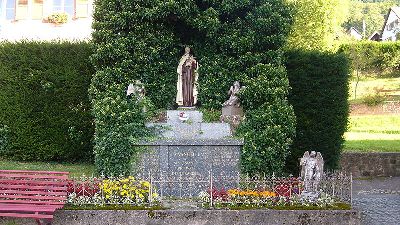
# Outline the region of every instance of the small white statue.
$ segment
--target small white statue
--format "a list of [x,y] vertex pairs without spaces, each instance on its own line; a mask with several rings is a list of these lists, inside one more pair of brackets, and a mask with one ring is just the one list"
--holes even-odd
[[228,93],[230,96],[228,100],[223,103],[223,106],[231,106],[240,107],[240,101],[238,96],[239,91],[240,91],[245,87],[241,87],[239,82],[237,81],[235,81],[231,87]]
[[301,159],[300,164],[302,167],[301,172],[301,176],[304,182],[304,191],[307,192],[317,192],[318,190],[318,186],[322,177],[323,173],[323,169],[324,163],[322,156],[319,152],[311,151],[311,153],[310,154],[307,150]]
[[126,93],[127,97],[131,98],[133,94],[137,99],[140,100],[145,96],[145,89],[143,84],[138,80],[134,82],[136,83],[134,84],[130,84],[128,85]]

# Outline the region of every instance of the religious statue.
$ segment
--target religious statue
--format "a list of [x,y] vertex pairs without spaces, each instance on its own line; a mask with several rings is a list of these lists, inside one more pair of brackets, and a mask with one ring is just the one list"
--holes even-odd
[[194,56],[189,52],[191,51],[189,47],[185,47],[185,54],[181,58],[178,65],[177,70],[178,75],[177,86],[177,91],[176,102],[178,106],[189,107],[194,107],[197,103],[197,85],[198,75],[197,70],[199,66]]
[[240,90],[242,89],[239,82],[237,81],[235,81],[228,92],[228,93],[230,96],[228,100],[223,103],[223,106],[231,106],[240,107],[240,103],[239,99],[237,95]]
[[301,172],[301,176],[304,182],[304,192],[309,192],[309,193],[313,192],[317,192],[320,181],[323,174],[323,170],[324,162],[322,156],[319,152],[311,151],[311,154],[307,151],[306,151],[300,161],[300,165],[302,166]]
[[145,94],[145,89],[143,84],[138,80],[137,81],[136,79],[135,84],[130,83],[127,89],[126,94],[128,98],[132,98],[132,96],[135,96],[138,101],[139,99],[139,101],[144,98]]

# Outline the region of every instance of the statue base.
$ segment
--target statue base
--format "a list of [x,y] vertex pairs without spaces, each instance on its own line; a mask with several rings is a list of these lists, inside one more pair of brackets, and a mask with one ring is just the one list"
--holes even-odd
[[241,116],[242,118],[243,114],[244,116],[243,109],[242,107],[230,106],[223,106],[222,109],[222,116]]
[[196,106],[187,107],[183,106],[180,106],[176,109],[179,111],[180,110],[184,111],[185,110],[195,110],[196,108]]
[[301,194],[301,200],[303,201],[314,202],[321,196],[320,192],[314,191],[303,191]]
[[223,106],[222,110],[222,114],[220,118],[220,121],[226,123],[228,123],[230,126],[231,133],[233,134],[237,131],[236,130],[243,119],[243,115],[244,115],[242,107],[230,106]]

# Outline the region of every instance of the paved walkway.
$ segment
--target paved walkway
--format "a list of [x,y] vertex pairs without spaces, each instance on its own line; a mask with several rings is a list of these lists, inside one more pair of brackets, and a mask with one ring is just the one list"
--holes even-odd
[[396,225],[400,224],[400,177],[394,177],[390,178],[376,178],[365,180],[353,180],[353,204],[354,208],[360,210],[362,213],[362,225]]

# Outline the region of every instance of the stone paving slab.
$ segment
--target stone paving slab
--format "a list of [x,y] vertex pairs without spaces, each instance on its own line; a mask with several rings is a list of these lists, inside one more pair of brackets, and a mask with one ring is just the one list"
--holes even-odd
[[353,181],[353,208],[361,211],[362,225],[396,225],[400,224],[400,177],[387,177],[385,178],[379,178],[359,179]]

